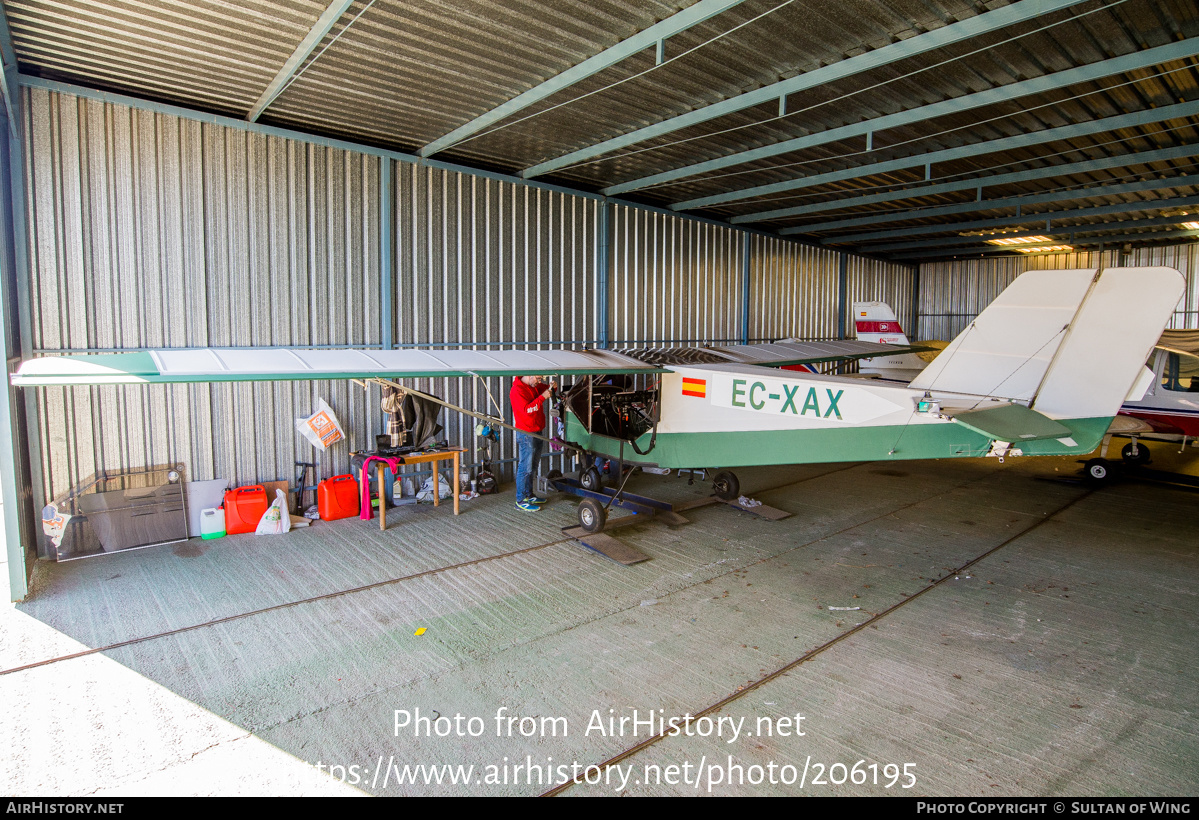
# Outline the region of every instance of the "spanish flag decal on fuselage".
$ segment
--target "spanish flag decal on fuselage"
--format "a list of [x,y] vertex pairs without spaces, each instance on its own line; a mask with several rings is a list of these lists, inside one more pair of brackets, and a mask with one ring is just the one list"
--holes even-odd
[[706,398],[706,379],[700,379],[684,377],[682,381],[682,395],[702,398]]

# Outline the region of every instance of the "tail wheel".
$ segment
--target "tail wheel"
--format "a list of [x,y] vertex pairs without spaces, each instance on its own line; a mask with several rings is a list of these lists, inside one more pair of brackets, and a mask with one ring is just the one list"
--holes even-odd
[[593,499],[584,499],[579,505],[577,514],[581,528],[588,533],[597,533],[602,530],[606,522],[606,512],[603,506]]
[[721,471],[716,474],[713,479],[713,491],[716,496],[723,500],[730,501],[740,496],[739,486],[739,482],[735,474],[730,471]]
[[1101,486],[1112,480],[1112,466],[1106,459],[1098,458],[1086,462],[1084,469],[1085,478],[1090,483],[1096,486]]
[[1125,446],[1122,450],[1121,454],[1123,459],[1130,464],[1144,464],[1148,462],[1150,458],[1150,453],[1148,447],[1142,443],[1138,442],[1132,442]]

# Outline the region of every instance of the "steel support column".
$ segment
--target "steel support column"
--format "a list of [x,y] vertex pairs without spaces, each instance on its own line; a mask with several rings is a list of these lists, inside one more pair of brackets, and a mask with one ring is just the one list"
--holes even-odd
[[909,326],[908,335],[909,341],[916,341],[917,335],[919,316],[919,306],[921,294],[920,289],[920,269],[917,264],[912,271],[911,310],[911,322]]
[[382,157],[380,161],[380,269],[381,295],[381,345],[383,350],[391,350],[393,346],[393,312],[392,237],[393,233],[392,206],[392,160],[388,157]]
[[[10,386],[11,368],[7,365],[4,369],[5,383],[0,391],[0,500],[3,516],[2,522],[8,568],[11,597],[14,601],[23,599],[28,591],[28,566],[35,556],[22,539],[20,523],[22,509],[19,497],[18,453],[23,437],[20,433],[17,415],[21,412],[20,391]],[[3,197],[3,270],[0,274],[0,301],[3,307],[0,323],[0,336],[6,361],[11,361],[15,351],[9,350],[9,343],[13,336],[13,323],[11,290],[16,278],[13,248],[11,210],[8,206],[8,197]],[[6,116],[4,132],[0,137],[3,143],[3,155],[1,160],[5,182],[9,176],[9,142],[11,133]]]
[[846,339],[846,320],[848,309],[848,252],[839,252],[838,306],[838,339]]
[[[3,526],[9,569],[10,594],[13,600],[23,599],[29,591],[28,581],[37,544],[36,512],[44,506],[40,444],[35,391],[9,387],[10,367],[31,355],[31,332],[32,328],[26,222],[24,131],[20,119],[20,93],[12,97],[17,107],[6,114],[17,121],[17,128],[5,127],[2,162],[9,193],[1,218],[4,241],[2,260],[4,270],[0,276],[0,301],[3,307],[0,331],[6,363],[4,370],[5,382],[0,394],[0,491],[3,502]],[[15,64],[3,66],[10,87],[17,88],[17,72]]]
[[596,293],[599,348],[606,350],[609,346],[610,333],[609,326],[611,249],[612,222],[611,217],[612,202],[606,198],[599,203],[598,238],[596,260],[597,271],[596,284]]
[[749,344],[750,332],[751,311],[750,307],[751,289],[751,251],[752,237],[748,234],[741,234],[743,246],[742,285],[742,344]]

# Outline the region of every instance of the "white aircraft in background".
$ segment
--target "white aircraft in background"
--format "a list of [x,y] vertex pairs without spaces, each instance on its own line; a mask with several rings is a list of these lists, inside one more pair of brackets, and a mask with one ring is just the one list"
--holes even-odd
[[[855,336],[858,340],[904,347],[910,347],[911,343],[904,332],[891,307],[885,302],[854,302],[852,312],[855,325]],[[943,342],[921,343],[930,349],[924,353],[910,352],[864,359],[859,362],[859,373],[895,381],[912,382],[947,344]]]

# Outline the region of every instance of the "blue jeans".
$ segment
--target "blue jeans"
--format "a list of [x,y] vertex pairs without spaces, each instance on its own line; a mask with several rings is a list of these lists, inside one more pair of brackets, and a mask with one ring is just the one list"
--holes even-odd
[[532,434],[518,430],[514,433],[517,448],[516,483],[516,499],[519,503],[533,495],[533,476],[538,461],[541,455],[544,443],[542,439]]

